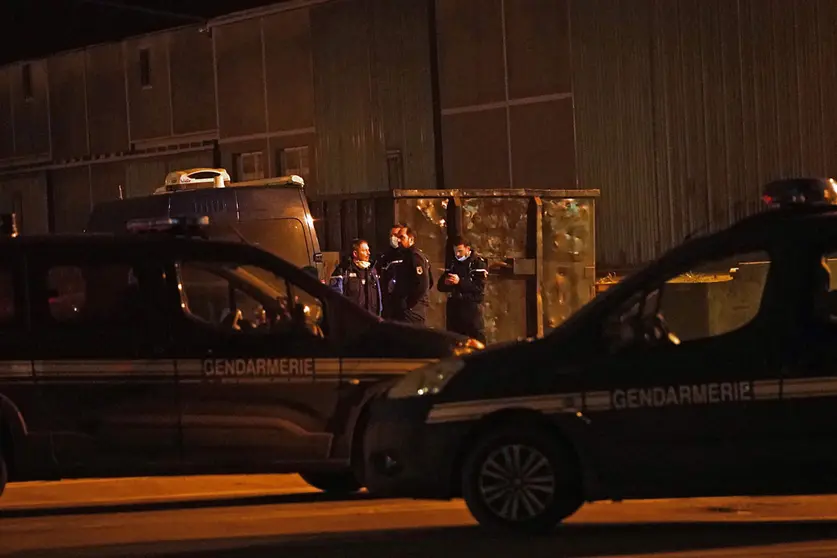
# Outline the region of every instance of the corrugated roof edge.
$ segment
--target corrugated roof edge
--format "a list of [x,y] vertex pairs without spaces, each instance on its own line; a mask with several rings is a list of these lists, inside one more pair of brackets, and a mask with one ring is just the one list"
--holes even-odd
[[34,58],[26,58],[0,65],[0,70],[17,67],[21,65],[48,60],[52,58],[65,56],[103,46],[119,44],[131,41],[135,41],[190,29],[196,30],[213,28],[250,19],[269,16],[281,12],[294,10],[334,1],[336,0],[291,0],[287,1],[230,13],[225,15],[207,19],[204,25],[191,23],[171,27],[146,33],[126,36],[119,40],[95,43],[76,48],[56,51],[46,56]]

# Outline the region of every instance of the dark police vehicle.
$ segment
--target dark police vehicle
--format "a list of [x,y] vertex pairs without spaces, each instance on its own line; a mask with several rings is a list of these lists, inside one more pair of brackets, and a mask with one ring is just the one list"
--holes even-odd
[[[462,496],[481,525],[523,532],[549,530],[588,501],[702,496],[836,493],[837,487],[837,301],[827,265],[837,250],[837,185],[833,180],[799,179],[770,183],[764,194],[772,207],[721,231],[691,239],[600,295],[546,337],[440,361],[409,373],[373,404],[365,445],[368,489],[382,494],[443,499]],[[713,283],[684,285],[684,274],[695,281],[701,270],[715,279]]]
[[[324,279],[323,258],[304,190],[304,179],[295,175],[241,182],[224,182],[223,176],[228,176],[223,169],[192,169],[189,182],[166,179],[167,184],[150,195],[113,200],[96,204],[89,217],[86,231],[116,233],[124,230],[129,221],[138,219],[210,216],[211,222],[204,232],[211,238],[222,240],[242,240],[255,244],[297,266],[317,268],[319,277]],[[176,177],[187,171],[177,171],[170,174]],[[206,175],[216,178],[201,178]]]
[[326,491],[353,492],[362,484],[360,449],[367,402],[392,378],[443,357],[480,348],[480,344],[454,334],[383,321],[345,299],[301,269],[257,247],[243,243],[192,238],[198,224],[171,218],[128,223],[134,234],[94,234],[5,237],[0,244],[0,493],[8,478],[19,480],[195,473],[300,472],[309,483]]

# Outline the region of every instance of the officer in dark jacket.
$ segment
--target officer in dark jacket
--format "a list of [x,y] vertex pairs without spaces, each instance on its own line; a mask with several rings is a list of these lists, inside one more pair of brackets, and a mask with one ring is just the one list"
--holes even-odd
[[396,223],[391,227],[388,248],[376,258],[375,264],[375,268],[380,280],[383,307],[382,312],[382,316],[386,319],[393,319],[395,306],[393,297],[396,281],[396,269],[403,261],[403,252],[400,245],[401,241],[400,237],[400,233],[404,225],[400,223]]
[[427,311],[429,304],[429,291],[433,284],[433,278],[429,260],[423,252],[415,245],[416,238],[415,231],[406,225],[400,232],[401,249],[404,260],[396,266],[395,285],[393,296],[394,314],[392,319],[409,323],[422,324],[426,322]]
[[370,263],[370,251],[368,243],[362,239],[356,239],[352,245],[352,256],[349,261],[335,269],[329,281],[331,287],[371,313],[380,316],[382,307],[381,300],[381,292],[379,278],[377,273]]
[[437,287],[439,291],[449,293],[446,309],[446,322],[448,330],[465,335],[485,343],[484,321],[482,307],[488,270],[487,262],[473,251],[469,240],[457,236],[453,241],[454,259],[451,265],[439,280]]

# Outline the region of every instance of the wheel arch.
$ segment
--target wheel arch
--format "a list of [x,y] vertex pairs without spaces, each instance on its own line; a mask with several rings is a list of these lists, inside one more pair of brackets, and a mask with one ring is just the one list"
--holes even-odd
[[0,393],[0,453],[4,453],[10,477],[14,473],[16,460],[15,449],[20,447],[19,442],[28,435],[28,430],[27,425],[19,408],[6,396]]
[[374,400],[384,395],[392,384],[388,381],[375,385],[364,391],[358,402],[353,406],[346,422],[346,426],[341,437],[348,452],[351,467],[356,470],[356,473],[360,472],[356,467],[362,467],[364,459],[363,452],[363,444],[364,438],[363,431],[368,423],[370,407]]

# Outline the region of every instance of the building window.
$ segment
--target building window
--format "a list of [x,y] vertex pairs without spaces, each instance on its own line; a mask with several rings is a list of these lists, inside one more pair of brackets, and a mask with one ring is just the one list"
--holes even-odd
[[386,153],[387,161],[387,174],[388,188],[391,190],[403,189],[403,165],[402,154],[400,150],[391,150]]
[[302,177],[307,183],[310,175],[309,150],[309,146],[299,146],[281,149],[278,156],[279,164],[279,175],[284,176],[297,175]]
[[139,49],[139,61],[140,83],[143,88],[147,88],[151,87],[151,69],[150,52],[148,48]]
[[251,152],[237,155],[236,160],[237,179],[241,181],[257,180],[264,178],[263,156],[262,152]]
[[33,99],[33,89],[31,69],[31,65],[27,63],[22,66],[22,87],[24,99],[28,100]]

